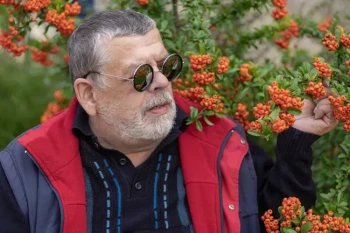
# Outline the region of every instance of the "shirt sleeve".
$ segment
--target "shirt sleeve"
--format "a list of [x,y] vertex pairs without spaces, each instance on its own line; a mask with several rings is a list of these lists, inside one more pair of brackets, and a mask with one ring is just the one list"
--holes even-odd
[[272,160],[270,155],[268,154],[260,147],[256,143],[249,141],[250,145],[250,149],[253,159],[258,181],[258,200],[260,217],[266,211],[271,208],[276,218],[278,215],[278,207],[281,206],[283,198],[288,197],[295,197],[299,198],[303,206],[307,209],[314,205],[316,198],[316,192],[315,185],[312,178],[312,150],[311,146],[320,136],[302,132],[292,127],[287,130],[279,134],[277,140],[277,145],[275,149],[276,161]]
[[3,169],[0,162],[0,227],[1,227],[0,231],[3,233],[30,233],[29,225],[19,207],[17,203],[12,190],[6,177]]

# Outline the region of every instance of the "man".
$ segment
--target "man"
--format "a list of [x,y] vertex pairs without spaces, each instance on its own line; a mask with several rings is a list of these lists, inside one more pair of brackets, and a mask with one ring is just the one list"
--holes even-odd
[[0,224],[2,233],[44,233],[151,232],[247,233],[260,232],[259,215],[271,207],[275,211],[284,197],[298,196],[307,208],[315,202],[315,190],[311,172],[312,153],[310,146],[322,135],[332,130],[336,124],[329,102],[325,98],[316,105],[306,101],[303,112],[293,127],[279,135],[276,151],[277,159],[275,163],[253,142],[247,143],[241,126],[228,118],[211,118],[216,125],[212,127],[204,126],[203,132],[197,131],[194,125],[186,126],[185,122],[191,103],[172,94],[171,81],[179,76],[182,68],[182,58],[176,54],[168,54],[153,20],[137,12],[128,10],[100,12],[94,15],[81,24],[71,36],[68,45],[70,61],[69,66],[75,92],[75,96],[67,110],[41,125],[25,133],[8,145],[0,155]]

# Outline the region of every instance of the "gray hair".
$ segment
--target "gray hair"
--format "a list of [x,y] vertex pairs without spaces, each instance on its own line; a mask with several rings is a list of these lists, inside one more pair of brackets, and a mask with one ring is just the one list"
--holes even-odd
[[[73,84],[75,80],[84,76],[90,71],[100,71],[104,65],[109,59],[106,55],[106,51],[102,47],[103,41],[107,40],[111,40],[117,37],[130,36],[144,35],[156,27],[155,21],[148,16],[132,10],[124,10],[120,11],[105,11],[97,13],[88,18],[81,24],[77,28],[70,37],[68,41],[69,69]],[[100,78],[98,74],[92,73],[87,77],[94,82],[98,87],[103,88],[107,85],[104,78]]]

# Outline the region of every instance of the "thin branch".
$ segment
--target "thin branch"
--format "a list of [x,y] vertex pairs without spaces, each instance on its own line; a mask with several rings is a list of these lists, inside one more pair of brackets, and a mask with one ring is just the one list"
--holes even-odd
[[177,0],[172,0],[173,11],[175,18],[174,20],[176,31],[177,36],[179,33],[179,27],[180,29],[179,20],[179,16],[178,11]]

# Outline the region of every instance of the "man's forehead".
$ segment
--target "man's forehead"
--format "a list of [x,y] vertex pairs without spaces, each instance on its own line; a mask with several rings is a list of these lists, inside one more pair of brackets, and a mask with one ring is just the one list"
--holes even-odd
[[137,54],[134,56],[128,56],[128,59],[124,59],[122,58],[120,59],[124,62],[123,63],[129,66],[144,64],[144,63],[148,64],[152,64],[157,63],[162,61],[169,55],[167,51],[165,50],[161,50],[163,51],[155,52],[153,50],[153,52],[142,54]]

